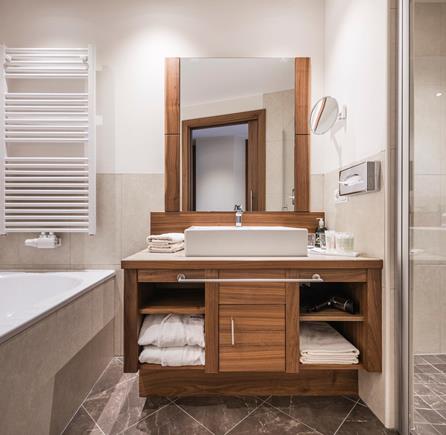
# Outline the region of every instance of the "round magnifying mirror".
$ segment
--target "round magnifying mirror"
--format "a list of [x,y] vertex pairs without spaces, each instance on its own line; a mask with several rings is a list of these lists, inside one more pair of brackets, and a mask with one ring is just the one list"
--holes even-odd
[[329,96],[325,96],[318,100],[314,106],[311,113],[310,120],[310,127],[312,132],[317,135],[321,135],[329,131],[338,119],[339,113],[339,108],[337,100],[334,98]]

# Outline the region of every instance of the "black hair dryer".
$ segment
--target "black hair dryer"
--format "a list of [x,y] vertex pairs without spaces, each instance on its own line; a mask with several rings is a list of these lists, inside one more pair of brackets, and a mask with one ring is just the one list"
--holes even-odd
[[350,299],[339,297],[334,296],[322,303],[313,306],[308,308],[306,312],[318,312],[331,307],[351,314],[355,314],[354,302]]

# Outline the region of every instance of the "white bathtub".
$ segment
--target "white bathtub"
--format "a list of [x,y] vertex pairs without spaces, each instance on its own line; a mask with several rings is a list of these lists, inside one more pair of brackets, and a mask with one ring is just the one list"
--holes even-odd
[[112,270],[90,270],[86,271],[56,272],[0,272],[0,344],[54,311],[80,296],[86,292],[112,277],[116,273]]

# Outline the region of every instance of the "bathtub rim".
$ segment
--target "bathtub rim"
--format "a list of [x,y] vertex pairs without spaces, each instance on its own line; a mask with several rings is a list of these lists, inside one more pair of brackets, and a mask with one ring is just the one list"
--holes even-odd
[[96,281],[92,282],[77,292],[57,304],[52,306],[43,312],[6,332],[4,335],[0,336],[0,346],[17,335],[23,332],[39,322],[87,293],[94,288],[112,279],[116,278],[116,270],[110,269],[88,269],[66,270],[13,270],[9,269],[7,270],[0,270],[0,275],[31,274],[73,274],[85,272],[91,272],[96,273],[100,276]]

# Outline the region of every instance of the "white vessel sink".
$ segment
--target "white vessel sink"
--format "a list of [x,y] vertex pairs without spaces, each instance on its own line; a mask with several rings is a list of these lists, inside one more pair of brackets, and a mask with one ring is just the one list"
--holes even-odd
[[193,226],[185,230],[185,256],[232,256],[236,257],[249,256],[253,257],[266,256],[307,256],[307,251],[308,233],[307,229],[275,226],[244,226],[240,227],[230,226]]

